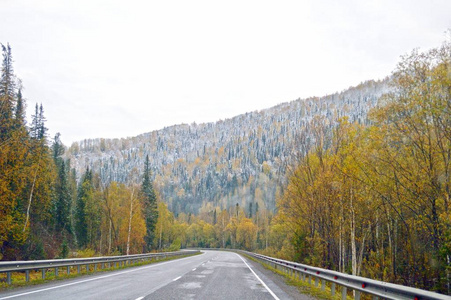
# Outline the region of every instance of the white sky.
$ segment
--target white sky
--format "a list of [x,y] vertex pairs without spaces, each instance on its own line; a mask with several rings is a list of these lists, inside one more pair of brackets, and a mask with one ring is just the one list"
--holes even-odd
[[370,1],[353,0],[337,1],[244,1],[183,0],[179,1],[91,0],[66,1],[62,0],[0,0],[0,42],[12,47],[16,75],[22,79],[30,116],[36,102],[43,103],[51,136],[60,131],[65,145],[85,138],[133,136],[175,124],[216,121],[247,112],[265,108],[300,97],[321,96],[346,89],[368,79],[381,79],[390,74],[401,56],[418,47],[424,50],[438,46],[446,39],[445,31],[451,27],[451,0],[400,1],[396,0]]

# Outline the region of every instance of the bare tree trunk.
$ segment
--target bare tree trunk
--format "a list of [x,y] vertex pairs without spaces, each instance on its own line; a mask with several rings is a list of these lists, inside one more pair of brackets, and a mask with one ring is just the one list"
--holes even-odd
[[159,243],[159,248],[161,251],[162,243],[162,236],[163,226],[163,222],[161,222],[160,224],[160,228]]
[[344,256],[345,258],[344,251],[344,246],[343,237],[344,233],[343,232],[344,212],[344,208],[343,201],[341,201],[340,215],[339,224],[339,272],[344,272]]
[[351,249],[352,271],[352,275],[357,275],[357,252],[356,248],[355,229],[355,212],[353,204],[353,200],[352,189],[351,191],[350,200],[350,204],[351,214],[350,218],[351,242]]
[[101,231],[99,245],[99,251],[102,255],[103,254],[102,249],[103,235],[103,231]]
[[112,222],[110,217],[109,222],[109,231],[108,246],[108,254],[112,253],[111,252],[112,240]]
[[224,215],[222,212],[222,247],[225,248],[225,224]]
[[29,200],[27,208],[26,218],[23,229],[23,231],[24,233],[26,229],[29,221],[30,212],[32,201],[35,184],[37,177],[38,170],[39,170],[42,153],[41,151],[38,162],[38,164],[37,168],[36,168],[32,185],[30,193]]
[[130,249],[130,242],[132,225],[133,209],[133,204],[134,188],[132,188],[132,191],[130,201],[130,207],[129,220],[128,231],[127,242],[126,251],[126,255],[129,255]]

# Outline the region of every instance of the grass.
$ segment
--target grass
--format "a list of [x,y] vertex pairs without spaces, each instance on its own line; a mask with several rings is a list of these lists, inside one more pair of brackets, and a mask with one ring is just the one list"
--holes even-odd
[[[55,276],[55,268],[50,268],[46,270],[45,279],[42,279],[42,274],[41,270],[33,271],[30,270],[29,275],[30,281],[27,283],[25,276],[25,271],[21,272],[14,272],[11,274],[12,284],[8,285],[6,281],[7,276],[6,273],[0,273],[0,291],[8,290],[20,287],[36,285],[51,281],[80,277],[81,276],[95,274],[115,270],[119,270],[139,266],[177,259],[200,254],[200,253],[186,255],[173,257],[160,258],[159,260],[142,261],[131,264],[123,265],[119,267],[115,267],[115,263],[112,263],[112,267],[101,269],[101,263],[96,264],[98,269],[94,271],[94,264],[89,264],[89,270],[87,270],[86,265],[81,265],[79,274],[77,266],[70,266],[70,273],[67,273],[67,268],[65,267],[58,268],[58,276]],[[105,268],[109,264],[105,263]]]

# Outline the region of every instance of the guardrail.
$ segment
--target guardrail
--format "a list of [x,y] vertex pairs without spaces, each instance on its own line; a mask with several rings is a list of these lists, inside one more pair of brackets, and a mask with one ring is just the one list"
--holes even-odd
[[128,265],[139,262],[149,261],[153,259],[158,260],[168,257],[189,255],[199,253],[199,250],[183,250],[183,251],[156,253],[152,253],[132,255],[95,257],[89,258],[57,259],[49,260],[21,261],[6,261],[0,262],[0,273],[7,273],[7,283],[11,285],[12,281],[11,276],[12,272],[25,272],[25,278],[28,283],[30,279],[30,271],[35,270],[41,270],[42,275],[42,279],[45,279],[47,270],[53,268],[55,276],[58,277],[59,268],[66,268],[67,274],[70,274],[70,268],[76,266],[77,266],[77,272],[81,273],[81,266],[86,266],[86,270],[89,272],[91,264],[93,267],[93,272],[97,271],[98,265],[103,270],[108,263],[107,268],[115,267]]
[[236,250],[271,265],[277,269],[281,269],[285,272],[294,277],[301,280],[308,281],[311,285],[313,280],[318,287],[321,282],[321,289],[325,291],[326,282],[330,282],[331,294],[335,295],[338,286],[341,286],[341,298],[345,300],[347,296],[347,289],[354,290],[354,299],[360,299],[361,293],[365,293],[373,296],[373,299],[381,298],[384,299],[407,299],[416,300],[431,299],[435,300],[442,299],[446,299],[450,300],[451,296],[445,295],[410,287],[389,283],[379,281],[320,268],[310,266],[302,264],[266,256],[246,251]]
[[396,284],[388,283],[367,278],[343,273],[284,260],[242,250],[215,248],[199,248],[205,250],[215,250],[236,252],[245,254],[272,266],[273,268],[278,269],[297,279],[307,281],[311,284],[315,283],[318,288],[321,283],[321,288],[324,292],[326,286],[326,282],[329,283],[332,296],[336,295],[337,287],[341,288],[341,300],[347,300],[348,290],[354,290],[354,299],[359,300],[362,293],[372,295],[373,300],[377,299],[410,300],[451,300],[451,296]]

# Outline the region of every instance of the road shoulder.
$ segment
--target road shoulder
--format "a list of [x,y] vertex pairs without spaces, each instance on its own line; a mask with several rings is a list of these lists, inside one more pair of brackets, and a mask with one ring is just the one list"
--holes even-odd
[[278,297],[280,299],[311,300],[316,299],[311,296],[302,294],[301,294],[297,287],[290,285],[286,283],[286,278],[279,274],[267,269],[261,264],[250,259],[244,256],[242,256],[253,270]]

